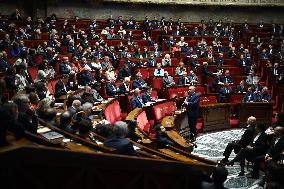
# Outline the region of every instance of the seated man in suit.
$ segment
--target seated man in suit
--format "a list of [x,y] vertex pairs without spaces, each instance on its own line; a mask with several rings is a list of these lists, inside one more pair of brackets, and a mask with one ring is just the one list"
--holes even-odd
[[148,60],[146,65],[148,66],[146,67],[155,67],[156,66],[156,62],[154,54],[151,54],[149,59]]
[[254,74],[256,73],[252,70],[252,73],[251,71],[247,77],[246,82],[248,85],[253,85],[254,83],[259,81],[258,76]]
[[197,86],[198,82],[198,78],[196,74],[193,70],[190,70],[190,73],[188,77],[189,79],[190,85]]
[[252,116],[250,116],[247,120],[247,126],[245,131],[243,135],[242,135],[240,140],[236,140],[229,143],[228,144],[225,149],[224,154],[223,152],[224,157],[221,161],[221,163],[227,163],[229,162],[228,159],[233,149],[236,154],[241,150],[239,149],[247,147],[252,141],[255,133],[256,118]]
[[232,76],[230,75],[230,71],[229,70],[225,70],[225,73],[223,77],[222,78],[222,82],[225,84],[232,85],[234,82]]
[[134,91],[134,93],[131,100],[131,105],[133,109],[138,108],[142,108],[144,107],[144,103],[142,97],[140,95],[140,89],[138,88],[137,87]]
[[272,98],[271,97],[271,96],[268,92],[268,88],[267,87],[263,87],[260,97],[260,101],[263,102],[270,102]]
[[254,159],[253,170],[251,176],[254,179],[258,179],[259,175],[259,171],[261,162],[265,161],[267,163],[272,161],[276,162],[279,160],[280,160],[281,153],[283,152],[284,146],[284,129],[282,126],[278,126],[274,128],[274,137],[270,143],[270,146],[267,151],[265,155],[259,156]]
[[119,69],[118,75],[118,79],[121,79],[122,80],[126,77],[130,77],[131,75],[131,71],[127,64],[124,64],[122,68]]
[[267,147],[267,136],[265,132],[266,128],[267,127],[263,124],[257,124],[255,128],[256,134],[256,135],[251,143],[246,147],[241,149],[234,159],[232,160],[227,164],[232,165],[235,163],[233,162],[240,162],[241,170],[241,171],[239,174],[239,176],[243,176],[244,174],[244,170],[245,160],[252,160],[256,158],[258,156],[263,155],[266,153]]
[[68,59],[68,57],[63,57],[63,61],[64,62],[60,63],[59,67],[59,71],[60,75],[67,74],[69,74],[71,72],[72,66]]
[[109,79],[111,80],[107,82],[106,85],[106,93],[108,96],[112,96],[117,97],[119,94],[119,90],[116,86],[115,81],[114,79]]
[[120,87],[119,85],[119,90],[120,94],[129,95],[134,91],[131,89],[130,82],[130,77],[125,77],[123,83],[121,83]]
[[223,56],[223,53],[219,53],[219,56],[216,60],[217,67],[221,67],[226,64],[226,62]]
[[67,112],[63,112],[60,116],[60,123],[58,127],[61,129],[73,134],[77,133],[76,132],[76,131],[71,125],[72,117],[70,113],[71,112],[65,111]]
[[249,66],[249,62],[248,62],[246,58],[245,60],[243,53],[242,55],[241,53],[240,58],[238,61],[238,66],[241,67],[245,67]]
[[175,83],[172,76],[169,75],[168,71],[165,71],[163,79],[163,86],[166,87],[170,87],[175,85]]
[[240,80],[240,84],[236,87],[236,93],[246,93],[247,91],[245,84],[245,82],[243,79],[241,82]]
[[148,87],[142,96],[143,103],[146,104],[148,102],[154,102],[155,100],[154,101],[151,95],[152,92],[152,88],[150,87]]
[[224,87],[221,88],[219,94],[219,102],[224,103],[229,102],[230,95],[232,94],[232,89],[227,82],[226,84],[225,82]]
[[124,138],[127,136],[128,132],[127,124],[125,122],[121,121],[117,121],[114,125],[112,130],[113,132],[113,134],[104,141],[104,145],[108,147],[115,148],[116,150],[119,154],[127,155],[131,155],[136,156],[138,155],[134,149],[133,144],[128,140],[130,139]]
[[256,97],[254,93],[253,94],[253,89],[250,87],[249,87],[246,93],[246,94],[243,99],[243,102],[255,102]]
[[72,104],[67,110],[70,114],[71,118],[75,113],[78,113],[76,112],[80,109],[81,105],[81,101],[77,99],[76,99],[74,100],[73,100]]
[[139,71],[136,75],[136,79],[133,81],[132,85],[133,89],[140,88],[138,89],[142,90],[147,87],[147,85],[143,79],[142,80],[142,75]]
[[58,80],[58,81],[55,85],[55,96],[54,94],[56,101],[60,101],[59,97],[64,96],[62,95],[67,95],[67,94],[70,90],[70,86],[69,88],[67,84],[69,76],[65,74],[60,76],[60,80]]
[[19,94],[14,97],[14,103],[17,104],[18,108],[18,122],[22,124],[24,130],[26,130],[33,133],[37,133],[38,123],[38,117],[35,112],[36,111],[32,109],[30,101],[27,95],[25,94]]
[[222,72],[220,71],[219,70],[216,74],[216,75],[210,86],[211,92],[217,92],[217,90],[219,86],[219,84],[224,84],[222,79],[224,79],[220,76],[222,76]]
[[187,75],[187,72],[183,72],[183,75],[179,77],[178,82],[177,84],[182,86],[186,85],[190,85],[191,84],[189,79]]

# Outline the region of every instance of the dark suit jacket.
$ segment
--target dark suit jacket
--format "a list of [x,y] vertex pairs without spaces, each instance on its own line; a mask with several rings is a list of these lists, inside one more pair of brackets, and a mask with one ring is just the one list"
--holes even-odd
[[[188,77],[180,76],[178,80],[178,85],[186,85],[186,84],[190,84],[190,79]],[[187,80],[186,79],[187,79]],[[186,80],[186,81],[185,81]]]
[[255,97],[256,98],[254,94],[255,93],[249,93],[247,92],[243,99],[243,102],[246,102],[255,101]]
[[187,99],[188,104],[187,107],[187,112],[189,117],[198,117],[199,109],[200,96],[196,92],[194,93],[193,94],[188,96]]
[[33,133],[37,133],[38,123],[37,115],[36,117],[34,114],[30,120],[30,116],[23,112],[20,112],[18,117],[18,121],[23,124],[24,131],[25,130],[26,130]]
[[132,84],[133,88],[134,89],[139,88],[141,90],[144,88],[141,86],[145,84],[145,81],[141,79],[142,80],[134,80]]
[[123,79],[123,78],[131,76],[131,73],[129,69],[128,70],[122,69],[124,68],[121,68],[118,73],[118,77],[119,79]]
[[[221,88],[219,92],[220,94],[220,102],[225,102],[226,100],[230,100],[228,99],[230,94],[232,93],[232,89],[230,88],[229,88],[226,90],[225,88]],[[228,93],[227,91],[228,89]]]
[[261,100],[265,100],[269,102],[271,101],[271,97],[270,94],[267,93],[263,94],[261,93],[260,99],[261,98],[260,100],[263,101]]
[[[141,97],[133,96],[131,100],[131,104],[133,109],[136,108],[142,108],[143,107],[143,103],[140,101],[143,101]],[[141,98],[140,100],[138,99]]]
[[61,63],[59,66],[59,71],[60,75],[65,74],[69,74],[70,73],[70,69],[68,69],[67,65],[65,63]]
[[113,136],[111,137],[106,139],[104,143],[104,145],[108,147],[115,148],[119,154],[130,155],[137,156],[137,155],[136,151],[135,151],[132,143],[126,138],[120,138]]
[[269,154],[272,158],[274,160],[278,160],[284,148],[284,136],[282,136],[275,145],[276,138],[274,137],[271,142],[271,144],[267,152],[267,154]]
[[241,67],[245,67],[249,65],[247,60],[245,59],[241,59],[243,60],[239,59],[238,62],[238,66]]
[[249,145],[253,140],[255,131],[255,127],[254,126],[251,126],[247,127],[247,128],[244,133],[241,137],[241,138],[238,142],[241,146],[243,148]]
[[221,80],[223,81],[221,82],[228,83],[233,83],[233,79],[232,76],[228,75],[230,76],[223,76]]
[[[126,88],[124,83],[122,83],[119,87],[119,93],[122,94],[129,94],[129,92]],[[130,90],[131,90],[131,89],[130,88]]]
[[245,86],[243,87],[242,88],[239,84],[236,88],[236,92],[239,93],[243,93],[247,91],[247,89]]
[[77,111],[74,107],[70,106],[67,110],[70,114],[70,116],[73,116]]
[[57,98],[63,95],[66,95],[68,90],[69,90],[67,86],[65,84],[66,90],[64,89],[64,85],[62,81],[60,80],[56,83],[55,88],[55,96],[54,94],[55,98]]
[[258,139],[254,142],[253,142],[250,144],[253,148],[253,152],[254,150],[255,154],[260,154],[260,155],[265,153],[267,149],[267,142],[268,142],[267,140],[268,138],[265,132],[262,132]]
[[106,94],[109,96],[113,96],[118,95],[118,90],[116,88],[115,84],[113,84],[109,82],[106,84]]
[[142,97],[143,103],[145,103],[153,101],[151,96],[149,95],[151,94],[145,93],[144,93]]

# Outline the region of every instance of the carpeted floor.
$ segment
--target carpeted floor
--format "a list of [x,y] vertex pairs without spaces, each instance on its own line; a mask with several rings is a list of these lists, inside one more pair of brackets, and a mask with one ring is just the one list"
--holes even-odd
[[[198,147],[193,150],[193,154],[209,159],[216,161],[222,160],[223,156],[223,152],[226,147],[227,144],[232,141],[240,138],[244,131],[244,129],[232,129],[234,130],[217,131],[219,132],[206,133],[201,135],[197,137],[196,142],[197,146]],[[227,180],[224,185],[228,188],[233,188],[244,189],[261,188],[254,185],[260,180],[251,179],[246,176],[238,176],[240,169],[239,164],[235,164],[234,166],[227,166],[226,168],[228,169],[229,175]],[[229,159],[233,159],[235,155],[236,154],[232,153]],[[252,170],[246,170],[246,174]]]

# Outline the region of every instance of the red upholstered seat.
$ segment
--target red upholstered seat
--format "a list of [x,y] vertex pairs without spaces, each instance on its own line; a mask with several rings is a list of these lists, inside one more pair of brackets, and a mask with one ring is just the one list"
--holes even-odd
[[175,71],[173,67],[163,67],[164,71],[167,71],[169,75],[173,76]]
[[234,94],[236,95],[232,95],[230,101],[232,104],[237,104],[241,103],[245,95],[243,94]]
[[54,80],[52,80],[48,82],[48,89],[50,93],[50,94],[54,95],[55,93],[55,85],[58,81],[58,79]]
[[233,128],[235,128],[239,126],[239,119],[237,119],[231,118],[230,121],[230,126]]
[[202,94],[206,93],[205,92],[204,87],[202,86],[197,86],[196,89],[196,91]]
[[163,87],[163,78],[161,77],[156,77],[152,79],[151,84],[152,88],[155,89],[161,90]]
[[171,58],[171,66],[175,66],[174,67],[178,66],[179,62],[177,58]]
[[178,98],[187,96],[188,95],[187,91],[188,93],[188,87],[176,87],[172,88],[168,88],[168,94],[167,99],[171,99],[176,97]]
[[33,80],[35,80],[36,76],[37,76],[38,68],[36,67],[28,67],[28,69],[30,73]]
[[175,102],[171,101],[169,101],[159,104],[153,106],[153,110],[155,119],[156,122],[161,123],[162,120],[165,116],[172,115],[173,112],[177,110],[177,108]]
[[144,68],[139,68],[138,70],[142,75],[142,79],[144,80],[148,78],[149,77],[148,68],[146,68],[142,67]]
[[152,90],[151,96],[154,100],[158,99],[158,92],[156,90]]
[[138,127],[143,131],[148,134],[149,134],[150,130],[150,125],[146,115],[146,113],[147,112],[143,111],[140,113],[139,114],[136,119],[137,119]]
[[113,124],[117,121],[124,120],[126,116],[126,114],[123,114],[121,111],[119,103],[117,100],[113,100],[113,101],[106,105],[106,107],[104,111],[104,113],[106,120],[107,120],[112,124]]
[[217,102],[217,97],[214,95],[210,95],[212,96],[201,96],[200,99],[200,105],[201,105],[216,104]]

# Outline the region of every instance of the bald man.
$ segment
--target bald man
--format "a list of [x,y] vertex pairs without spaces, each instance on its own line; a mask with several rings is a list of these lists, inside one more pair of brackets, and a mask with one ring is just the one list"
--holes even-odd
[[188,123],[191,134],[189,139],[194,141],[195,139],[196,131],[196,127],[199,111],[199,104],[200,98],[199,94],[195,92],[196,88],[194,86],[190,86],[189,89],[188,94],[189,94],[187,98],[185,99],[184,103],[186,106],[188,118]]
[[228,163],[228,159],[233,149],[236,154],[241,150],[239,149],[244,148],[248,146],[251,141],[252,141],[255,134],[256,117],[250,116],[247,120],[247,127],[244,133],[241,137],[241,139],[237,140],[231,142],[227,145],[223,154],[225,156],[221,161],[221,163]]

